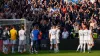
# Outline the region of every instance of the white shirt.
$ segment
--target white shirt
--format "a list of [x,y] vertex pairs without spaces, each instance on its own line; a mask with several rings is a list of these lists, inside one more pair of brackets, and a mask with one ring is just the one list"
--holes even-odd
[[62,33],[62,37],[63,39],[67,39],[69,34],[67,31]]
[[92,34],[91,30],[88,30],[88,40],[91,40],[92,39],[91,32]]
[[26,39],[25,34],[25,30],[19,30],[19,40],[25,40]]
[[51,39],[56,39],[56,29],[51,29],[49,33],[50,35],[51,33]]
[[86,30],[88,29],[84,30],[84,40],[88,40],[88,30]]
[[60,30],[58,28],[56,34],[57,39],[59,39],[60,35]]
[[79,30],[79,40],[84,40],[84,34],[83,30]]

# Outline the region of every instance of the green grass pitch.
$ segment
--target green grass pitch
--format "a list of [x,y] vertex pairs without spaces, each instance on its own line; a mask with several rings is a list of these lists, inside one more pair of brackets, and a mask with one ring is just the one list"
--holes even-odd
[[48,51],[39,51],[39,53],[37,54],[24,53],[21,54],[21,53],[10,54],[12,53],[9,54],[4,54],[0,53],[0,56],[100,56],[100,50],[92,50],[92,52],[90,53],[87,52],[85,53],[76,52],[75,50],[68,50],[64,51],[65,50],[58,52],[60,53],[55,53],[51,52],[51,53]]

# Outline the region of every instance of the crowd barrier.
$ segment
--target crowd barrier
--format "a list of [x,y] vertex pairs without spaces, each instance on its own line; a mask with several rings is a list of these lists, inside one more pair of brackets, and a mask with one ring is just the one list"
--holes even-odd
[[[77,39],[62,39],[60,40],[59,49],[62,50],[76,50],[79,44],[79,40]],[[41,46],[39,48],[42,50],[49,50],[50,48],[50,43],[49,39],[47,40],[43,40],[39,41],[42,43],[38,46]],[[100,39],[95,39],[94,41],[94,45],[92,49],[93,50],[100,50]],[[2,41],[0,39],[0,46],[2,46],[2,43],[1,45]],[[18,44],[16,47],[16,51],[18,48]],[[1,48],[0,51],[3,49],[0,47]],[[29,48],[28,49],[29,51]]]
[[[77,39],[62,39],[61,41],[60,39],[59,49],[62,50],[76,50],[79,43],[79,40]],[[49,40],[41,40],[41,49],[44,50],[49,50],[50,46],[49,48],[50,45]],[[100,50],[100,39],[95,39],[94,41],[94,45],[92,49],[95,50]]]

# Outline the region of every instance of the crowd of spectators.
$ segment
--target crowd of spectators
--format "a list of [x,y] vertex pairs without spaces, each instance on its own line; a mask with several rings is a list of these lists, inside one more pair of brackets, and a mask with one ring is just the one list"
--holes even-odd
[[76,38],[77,36],[78,30],[78,26],[82,23],[87,23],[89,27],[90,26],[93,27],[94,32],[98,33],[99,36],[100,34],[100,0],[95,0],[95,2],[93,3],[88,0],[89,1],[81,1],[83,2],[79,1],[78,3],[66,2],[62,1],[64,0],[4,0],[0,5],[0,19],[26,19],[30,21],[34,21],[33,25],[34,24],[36,24],[37,23],[40,27],[41,32],[43,33],[43,37],[44,39],[48,38],[48,30],[50,29],[51,25],[60,25],[61,27],[61,33],[65,27],[69,34],[69,37],[71,37],[71,33],[73,32],[76,33]]

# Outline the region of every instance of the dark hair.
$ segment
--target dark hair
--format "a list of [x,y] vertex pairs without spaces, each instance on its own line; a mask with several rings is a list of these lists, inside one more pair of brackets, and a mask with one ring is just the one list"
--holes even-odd
[[83,28],[82,27],[80,24],[79,29],[79,30]]
[[34,25],[34,29],[38,29],[40,27],[37,25],[38,24]]
[[20,26],[22,27],[20,28],[24,30],[24,26]]
[[89,27],[85,22],[84,24],[87,29],[89,29]]
[[13,26],[11,26],[11,29],[16,28]]

